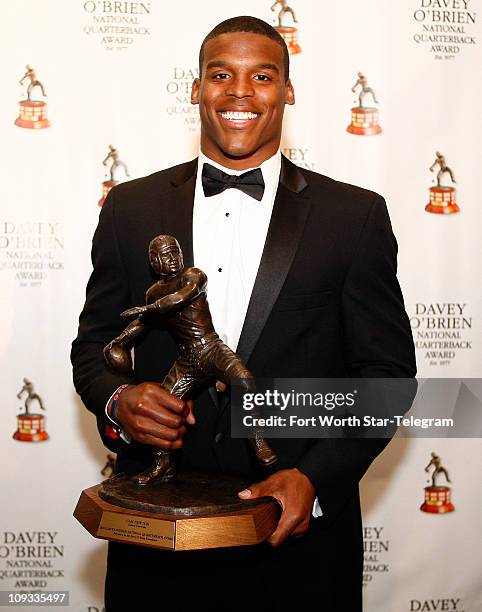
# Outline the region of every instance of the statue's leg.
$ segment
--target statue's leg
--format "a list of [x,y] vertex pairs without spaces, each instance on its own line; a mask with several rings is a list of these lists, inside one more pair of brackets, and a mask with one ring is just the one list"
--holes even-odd
[[130,177],[127,166],[123,161],[118,161],[118,164],[120,167],[121,165],[124,170],[126,176],[129,177]]
[[440,168],[437,174],[437,186],[440,187],[441,185],[441,180],[444,173],[444,171]]
[[28,85],[27,92],[27,100],[30,101],[31,99],[31,94],[33,87],[33,83],[31,83]]
[[121,373],[130,375],[132,372],[132,360],[130,351],[136,340],[144,334],[146,330],[146,326],[139,319],[135,319],[125,328],[123,332],[109,343],[103,350],[104,357],[107,363],[115,370]]
[[37,400],[39,404],[41,409],[44,410],[45,410],[45,408],[43,404],[42,400],[38,394],[37,393],[33,393],[35,394],[32,394],[31,399],[35,399]]
[[448,172],[452,181],[453,182],[455,183],[456,182],[453,172],[450,168],[447,168],[447,172]]
[[[139,474],[135,475],[132,479],[136,484],[143,486],[157,482],[165,482],[171,480],[175,474],[174,451],[162,449],[155,449],[153,453],[153,461],[150,467]],[[165,390],[180,398],[187,397],[200,381],[193,375],[192,366],[189,362],[179,358],[173,365],[163,381],[162,385]]]
[[378,104],[378,99],[377,101],[376,95],[373,89],[368,87],[366,91],[370,93],[372,95],[374,102]]
[[447,482],[449,483],[451,482],[449,476],[449,475],[446,469],[442,467],[439,470],[439,472],[443,472],[445,476]]
[[[219,340],[215,344],[209,354],[209,361],[210,363],[209,372],[218,379],[228,385],[240,387],[243,393],[255,393],[255,384],[254,377],[237,354]],[[259,428],[253,428],[252,433],[248,441],[254,452],[259,463],[264,466],[269,466],[275,463],[278,458],[276,454],[271,448],[263,436],[263,431]],[[258,416],[257,412],[255,407],[254,415]]]
[[286,10],[291,13],[292,17],[294,22],[297,23],[296,14],[295,16],[294,10],[290,7],[289,6]]

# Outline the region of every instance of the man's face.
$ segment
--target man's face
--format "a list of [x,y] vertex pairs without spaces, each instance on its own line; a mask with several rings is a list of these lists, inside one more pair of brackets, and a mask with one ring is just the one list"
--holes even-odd
[[193,82],[191,102],[199,105],[201,124],[201,148],[204,154],[216,162],[234,169],[244,169],[257,166],[277,152],[280,143],[284,108],[285,104],[294,104],[294,92],[290,81],[285,82],[282,47],[266,36],[250,33],[241,32],[222,34],[206,42],[201,77]]
[[159,274],[170,275],[177,273],[183,268],[183,260],[182,255],[176,244],[169,244],[161,247],[156,255],[155,262],[157,270],[156,270]]

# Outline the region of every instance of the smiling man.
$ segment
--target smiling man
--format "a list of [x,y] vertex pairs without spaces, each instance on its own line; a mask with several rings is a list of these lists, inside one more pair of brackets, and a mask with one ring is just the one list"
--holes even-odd
[[[305,607],[352,612],[361,611],[362,541],[358,484],[372,461],[384,448],[388,440],[269,440],[279,460],[271,474],[256,464],[245,440],[229,438],[229,393],[208,389],[186,403],[168,394],[158,385],[177,356],[176,346],[166,330],[158,329],[136,346],[134,375],[119,375],[106,368],[101,349],[122,330],[121,312],[143,302],[152,279],[146,254],[149,243],[158,234],[171,234],[179,241],[187,266],[195,265],[207,274],[209,303],[215,330],[258,377],[411,377],[415,375],[413,340],[396,275],[396,245],[384,200],[379,195],[296,167],[279,153],[284,107],[296,101],[289,75],[289,55],[284,41],[270,25],[254,17],[237,17],[221,23],[206,36],[200,51],[200,78],[193,81],[192,102],[199,105],[201,121],[200,153],[198,159],[113,188],[106,199],[92,244],[93,270],[71,355],[76,388],[88,409],[97,415],[98,428],[106,447],[118,453],[116,470],[136,475],[150,464],[153,449],[179,449],[179,466],[242,474],[253,483],[239,497],[274,496],[282,510],[278,526],[268,542],[257,546],[176,554],[110,542],[106,583],[106,610],[149,609],[172,603],[182,610],[202,604],[217,609],[271,605],[283,609],[293,601]],[[115,421],[111,418],[112,396],[118,394]]]

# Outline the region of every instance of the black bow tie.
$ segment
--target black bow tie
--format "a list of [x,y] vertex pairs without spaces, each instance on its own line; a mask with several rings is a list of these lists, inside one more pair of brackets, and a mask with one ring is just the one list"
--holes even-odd
[[263,195],[265,186],[261,169],[259,168],[246,172],[240,175],[230,175],[207,163],[204,163],[202,173],[202,184],[205,196],[208,197],[218,194],[227,189],[232,188],[238,189],[257,200],[261,202]]

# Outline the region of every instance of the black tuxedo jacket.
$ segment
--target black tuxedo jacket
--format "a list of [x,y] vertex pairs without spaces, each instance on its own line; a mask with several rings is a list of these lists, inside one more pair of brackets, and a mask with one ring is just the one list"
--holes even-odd
[[[372,192],[299,168],[283,157],[280,179],[266,242],[237,350],[252,372],[261,377],[414,377],[416,372],[412,336],[396,274],[397,247],[383,198]],[[71,356],[76,388],[87,408],[97,416],[99,432],[108,448],[118,453],[117,469],[133,474],[150,464],[150,449],[135,443],[128,445],[107,435],[104,407],[111,393],[123,382],[161,381],[176,356],[176,347],[166,331],[155,329],[135,349],[135,374],[130,380],[105,368],[101,349],[122,330],[126,322],[118,316],[124,309],[145,303],[145,292],[155,279],[148,263],[148,243],[158,234],[171,234],[179,240],[187,267],[193,265],[192,218],[197,159],[146,177],[121,184],[111,190],[101,211],[92,249],[93,272],[88,283],[85,306],[80,316],[78,336],[73,342]],[[323,511],[321,522],[328,526],[348,504],[359,505],[358,483],[374,458],[389,440],[341,440],[273,439],[269,441],[279,456],[278,469],[296,467],[311,479]],[[229,407],[206,390],[195,401],[196,426],[188,429],[180,459],[181,465],[242,473],[253,480],[261,477],[244,440],[229,438]]]

